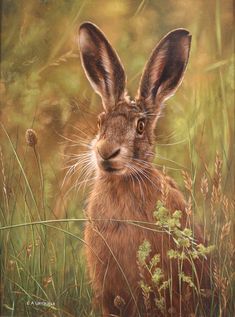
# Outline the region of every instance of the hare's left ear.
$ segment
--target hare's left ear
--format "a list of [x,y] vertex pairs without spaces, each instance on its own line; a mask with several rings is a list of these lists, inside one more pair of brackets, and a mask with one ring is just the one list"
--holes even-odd
[[96,93],[97,93],[101,96],[104,108],[107,111],[112,109],[117,103],[117,102],[123,98],[125,91],[126,76],[122,65],[118,56],[100,29],[95,25],[89,22],[85,22],[80,26],[79,33],[79,39],[80,53],[83,67],[87,76],[87,77]]
[[188,61],[191,41],[191,36],[187,30],[183,29],[176,29],[165,36],[154,49],[145,67],[140,83],[137,99],[142,99],[147,109],[157,114],[160,110],[160,106],[162,102],[170,97],[174,94],[181,82],[183,77],[186,66]]

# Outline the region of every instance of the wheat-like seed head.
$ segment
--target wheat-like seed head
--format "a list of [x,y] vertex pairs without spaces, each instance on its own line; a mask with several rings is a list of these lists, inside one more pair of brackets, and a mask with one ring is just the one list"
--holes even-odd
[[209,190],[208,185],[208,180],[205,174],[204,174],[201,180],[201,192],[204,198],[205,200],[206,198]]
[[223,162],[221,158],[220,157],[219,153],[217,151],[216,155],[215,164],[214,176],[213,183],[216,189],[217,200],[220,201],[221,197],[221,192],[222,174],[222,166]]
[[190,217],[192,213],[192,202],[191,195],[188,199],[188,200],[185,211],[186,211],[187,216]]
[[221,186],[222,172],[222,166],[223,162],[221,158],[220,157],[219,153],[217,151],[216,155],[215,164],[214,181],[214,186],[215,184],[216,188],[219,188]]
[[165,165],[163,168],[163,177],[161,183],[161,187],[162,201],[164,206],[168,205],[167,204],[167,202],[169,191],[169,189],[167,185],[166,172]]
[[229,217],[229,199],[225,196],[227,195],[223,195],[222,198],[222,210],[225,217],[226,222],[228,221]]
[[212,218],[212,223],[214,223],[216,218],[216,214],[215,205],[217,201],[217,198],[216,189],[214,185],[212,187],[211,199],[210,203]]
[[143,290],[142,289],[142,293],[144,298],[144,304],[147,312],[151,310],[150,295],[150,293]]
[[220,241],[222,242],[226,236],[228,236],[230,232],[231,226],[231,219],[228,223],[227,221],[223,226],[221,230]]
[[182,173],[184,181],[185,188],[192,194],[192,187],[193,183],[191,178],[189,174],[185,171],[182,171]]

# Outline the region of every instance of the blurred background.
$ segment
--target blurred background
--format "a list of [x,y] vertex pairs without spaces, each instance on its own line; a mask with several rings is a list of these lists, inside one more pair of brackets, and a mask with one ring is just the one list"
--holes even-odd
[[[183,83],[174,97],[167,101],[163,116],[158,122],[156,130],[156,162],[161,170],[164,165],[168,173],[183,187],[182,169],[188,172],[193,182],[195,197],[200,196],[200,180],[204,174],[209,179],[213,179],[213,175],[216,153],[223,159],[222,172],[222,189],[227,198],[234,198],[234,75],[233,0],[188,1],[182,0],[124,0],[105,1],[101,0],[35,0],[31,1],[1,0],[1,11],[0,145],[1,223],[5,225],[52,218],[55,206],[60,206],[61,185],[63,178],[64,155],[79,151],[67,146],[67,141],[80,138],[88,140],[94,136],[96,131],[96,115],[102,111],[101,100],[92,90],[81,66],[77,41],[78,24],[88,20],[98,25],[103,31],[120,56],[128,77],[128,91],[133,98],[136,94],[142,70],[153,48],[166,33],[175,28],[186,28],[192,33],[192,45],[189,63]],[[83,235],[82,224],[68,224],[56,228],[31,226],[2,232],[2,246],[5,251],[2,259],[4,279],[2,285],[4,314],[11,316],[26,312],[30,315],[36,309],[24,304],[34,295],[57,303],[49,307],[45,314],[67,316],[93,316],[89,287],[84,274],[84,265],[81,240]],[[82,191],[71,191],[66,202],[66,217],[82,218],[86,192],[83,187]],[[37,135],[37,146],[28,146],[24,136],[28,128],[33,128]],[[200,220],[202,213],[199,205],[196,216]],[[63,251],[56,244],[58,239]]]
[[[51,165],[58,172],[61,159],[60,152],[60,134],[64,134],[65,128],[86,116],[86,120],[90,121],[94,131],[96,130],[96,114],[102,111],[100,99],[93,92],[82,70],[77,45],[77,28],[81,22],[89,20],[97,24],[105,33],[121,58],[128,76],[128,88],[131,96],[135,96],[143,67],[155,45],[170,30],[180,27],[186,28],[192,33],[192,48],[188,68],[182,85],[174,97],[167,102],[163,117],[159,122],[156,133],[159,146],[157,150],[160,155],[176,162],[164,161],[158,163],[174,168],[183,167],[192,169],[192,162],[199,169],[202,162],[210,167],[216,152],[221,152],[226,161],[227,167],[232,168],[233,106],[234,83],[233,78],[233,30],[232,1],[211,0],[207,1],[83,1],[52,1],[48,0],[26,1],[3,0],[1,10],[1,92],[0,119],[20,153],[25,151],[24,135],[27,128],[33,128],[37,132],[41,158],[49,174]],[[231,189],[232,173],[228,172],[227,186]],[[7,140],[1,130],[1,145],[5,144]],[[161,143],[177,143],[171,146],[162,146]],[[177,172],[172,171],[174,177],[181,178]]]

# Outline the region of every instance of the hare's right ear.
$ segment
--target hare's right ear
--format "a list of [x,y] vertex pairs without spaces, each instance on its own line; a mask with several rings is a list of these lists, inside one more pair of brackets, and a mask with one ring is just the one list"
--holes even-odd
[[155,48],[152,53],[149,60],[146,65],[141,79],[137,99],[143,100],[147,111],[151,111],[151,112],[159,115],[161,103],[173,95],[182,81],[183,75],[188,62],[191,40],[191,36],[187,30],[183,29],[176,29],[166,35]]
[[106,111],[110,110],[124,97],[126,79],[124,70],[119,58],[115,51],[99,28],[90,22],[84,22],[79,29],[79,39],[80,53],[83,67],[87,76],[87,77],[96,93],[100,95],[102,99],[103,105]]

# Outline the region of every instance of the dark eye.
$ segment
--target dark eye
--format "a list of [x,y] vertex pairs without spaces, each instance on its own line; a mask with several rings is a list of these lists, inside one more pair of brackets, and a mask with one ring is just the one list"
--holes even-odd
[[101,119],[99,118],[98,117],[97,124],[98,129],[100,129],[101,123]]
[[143,119],[139,119],[141,120],[138,120],[137,127],[137,131],[140,135],[141,134],[144,132],[145,124],[144,120]]

